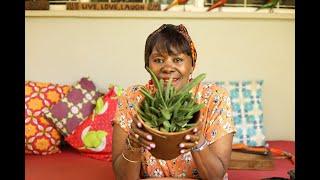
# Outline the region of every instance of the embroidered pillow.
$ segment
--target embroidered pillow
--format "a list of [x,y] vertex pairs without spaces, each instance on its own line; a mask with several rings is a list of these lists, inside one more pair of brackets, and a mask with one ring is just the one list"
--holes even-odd
[[64,137],[72,133],[78,125],[79,125],[92,113],[95,106],[96,100],[101,94],[97,91],[96,87],[92,81],[87,77],[81,78],[81,80],[73,86],[69,93],[56,104],[49,109],[45,109],[45,113],[46,117],[50,119],[55,125],[55,126]]
[[59,146],[61,142],[61,138],[59,133],[45,116],[42,109],[47,108],[56,103],[70,90],[70,86],[61,86],[56,84],[48,83],[35,82],[31,81],[26,81],[25,84],[25,154],[34,154],[45,155],[60,152]]
[[99,97],[94,111],[92,115],[87,118],[82,124],[77,127],[73,133],[64,139],[73,147],[79,150],[84,155],[93,158],[101,160],[112,161],[112,122],[116,112],[117,108],[117,94],[113,86],[104,97]]
[[250,146],[266,146],[264,131],[263,115],[262,96],[262,90],[263,80],[259,80],[251,81],[246,80],[242,81],[218,81],[214,83],[221,86],[227,89],[229,93],[231,100],[233,113],[233,117],[234,121],[237,131],[234,137],[233,142],[234,144],[243,143]]

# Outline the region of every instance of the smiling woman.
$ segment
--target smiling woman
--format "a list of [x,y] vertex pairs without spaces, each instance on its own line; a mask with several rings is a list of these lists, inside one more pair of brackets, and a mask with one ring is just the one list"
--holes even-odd
[[[151,34],[146,44],[146,52],[145,67],[149,66],[153,71],[156,75],[158,79],[163,79],[166,83],[172,76],[173,80],[173,84],[178,91],[181,87],[189,81],[189,77],[192,73],[194,69],[193,66],[195,62],[195,58],[196,54],[194,47],[191,47],[191,40],[186,38],[180,31],[177,31],[173,25],[164,25],[160,28],[164,28],[162,33]],[[179,29],[184,29],[181,25]]]
[[[156,138],[146,130],[146,126],[137,120],[137,110],[134,106],[142,102],[144,97],[139,88],[147,90],[156,96],[162,93],[158,82],[154,77],[169,87],[169,78],[173,79],[172,84],[175,91],[186,89],[187,85],[193,84],[190,77],[196,64],[197,54],[193,43],[185,27],[181,25],[164,24],[159,28],[148,36],[145,47],[145,68],[152,73],[152,79],[144,86],[139,85],[130,87],[125,91],[119,99],[119,107],[114,121],[113,142],[112,159],[113,157],[113,169],[117,179],[132,179],[170,177],[174,178],[219,179],[227,178],[226,170],[227,170],[230,158],[232,145],[232,140],[235,129],[232,117],[230,99],[226,90],[214,84],[199,84],[195,86],[189,91],[196,102],[204,105],[199,114],[199,126],[186,134],[181,139],[178,143],[157,143]],[[178,148],[177,155],[173,156],[174,152],[170,152],[162,159],[157,159],[152,153],[156,150],[154,149],[165,146],[169,149],[173,146]],[[161,109],[155,109],[151,102],[150,109],[158,111]]]

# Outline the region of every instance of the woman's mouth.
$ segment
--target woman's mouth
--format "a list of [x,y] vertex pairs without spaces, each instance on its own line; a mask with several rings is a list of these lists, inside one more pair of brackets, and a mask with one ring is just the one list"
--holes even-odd
[[[172,85],[175,86],[178,82],[180,79],[181,78],[173,78],[172,81]],[[168,78],[162,78],[163,82],[164,80],[164,85],[167,85],[168,84],[170,79]]]

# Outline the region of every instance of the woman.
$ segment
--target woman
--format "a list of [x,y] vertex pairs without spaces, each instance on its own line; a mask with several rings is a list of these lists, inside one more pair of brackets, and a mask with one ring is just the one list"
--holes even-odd
[[[197,99],[206,105],[201,111],[201,125],[199,129],[195,129],[193,133],[186,135],[185,140],[179,144],[181,155],[174,159],[170,160],[159,160],[152,156],[149,151],[152,148],[157,148],[157,144],[152,141],[152,136],[145,131],[143,125],[137,121],[134,105],[141,101],[143,96],[139,91],[139,86],[132,86],[125,91],[119,99],[119,108],[114,121],[113,142],[112,157],[113,155],[113,168],[117,179],[130,179],[170,177],[170,179],[180,178],[191,179],[223,179],[227,177],[226,174],[230,158],[232,147],[232,141],[235,130],[232,118],[230,99],[226,91],[214,84],[201,84],[191,90],[195,94]],[[145,49],[145,67],[149,67],[156,75],[158,79],[163,79],[165,83],[173,76],[173,85],[178,90],[188,83],[196,64],[197,54],[192,41],[188,34],[186,28],[182,25],[177,26],[169,24],[164,24],[147,38]],[[149,90],[154,92],[156,89],[151,80],[144,86]]]

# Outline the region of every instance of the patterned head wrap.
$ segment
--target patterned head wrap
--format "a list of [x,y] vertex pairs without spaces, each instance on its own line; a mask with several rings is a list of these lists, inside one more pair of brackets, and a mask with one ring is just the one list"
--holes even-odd
[[[177,26],[174,26],[177,32],[181,34],[185,39],[188,43],[191,51],[192,65],[194,67],[196,63],[197,58],[197,54],[196,50],[194,46],[194,44],[191,39],[185,26],[181,24]],[[152,38],[153,37],[158,34],[163,30],[169,26],[169,25],[173,26],[170,24],[164,24],[148,36],[146,43],[146,47],[149,44]],[[147,56],[145,51],[145,67],[146,65],[147,67],[149,57],[146,57]]]

